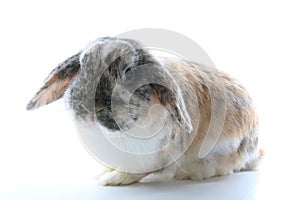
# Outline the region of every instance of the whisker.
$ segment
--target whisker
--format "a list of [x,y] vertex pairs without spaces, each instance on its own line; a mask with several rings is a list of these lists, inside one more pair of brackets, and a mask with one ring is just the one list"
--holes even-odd
[[81,107],[90,114],[91,112],[82,104],[81,103]]
[[104,106],[106,107],[102,107],[95,110],[95,112],[99,112],[105,109],[106,108],[111,106]]

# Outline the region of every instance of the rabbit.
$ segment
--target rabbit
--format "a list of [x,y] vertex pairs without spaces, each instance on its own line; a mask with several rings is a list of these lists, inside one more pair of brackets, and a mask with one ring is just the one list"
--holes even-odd
[[[96,121],[104,128],[112,133],[130,130],[137,121],[147,114],[149,107],[155,104],[163,106],[168,112],[166,124],[170,131],[171,136],[160,141],[159,146],[171,141],[174,145],[167,150],[161,150],[157,154],[152,164],[163,164],[170,155],[182,150],[184,145],[191,140],[190,144],[180,157],[176,158],[174,162],[152,171],[133,173],[107,167],[99,174],[98,182],[103,185],[125,185],[134,183],[142,180],[150,175],[165,175],[169,178],[180,180],[200,180],[227,175],[243,170],[251,170],[256,168],[264,153],[258,146],[258,117],[249,94],[239,82],[227,74],[213,69],[211,67],[187,61],[181,58],[157,56],[152,53],[139,42],[131,39],[108,37],[102,37],[91,42],[79,52],[58,65],[49,75],[44,84],[27,105],[27,110],[33,110],[64,97],[66,106],[72,113],[77,121],[89,123]],[[212,118],[212,89],[216,98],[224,98],[225,106],[224,123],[215,145],[204,157],[199,157],[199,151],[203,143]],[[153,77],[160,81],[164,84],[148,83],[136,89],[133,93],[127,106],[117,104],[115,109],[117,114],[112,113],[112,95],[118,81],[136,76],[144,76]],[[145,70],[143,75],[137,70],[140,65],[150,65],[154,69],[149,71]],[[124,109],[130,110],[129,116],[125,114]],[[90,113],[94,108],[95,114]],[[123,99],[117,99],[120,103]]]

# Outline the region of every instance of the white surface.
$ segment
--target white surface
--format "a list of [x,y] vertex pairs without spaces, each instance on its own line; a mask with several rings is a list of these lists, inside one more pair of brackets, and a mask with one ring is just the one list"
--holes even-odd
[[297,190],[296,186],[291,186],[287,182],[288,190],[282,188],[282,183],[278,180],[274,179],[270,180],[271,177],[264,177],[261,172],[243,172],[230,176],[215,178],[201,182],[185,181],[159,182],[138,183],[133,185],[118,187],[105,187],[97,185],[92,181],[79,181],[67,184],[58,182],[54,184],[38,184],[40,183],[31,184],[17,185],[13,187],[9,185],[1,186],[3,190],[0,194],[0,199],[10,200],[11,199],[28,199],[33,200],[46,199],[44,200],[53,199],[57,200],[64,199],[92,200],[95,199],[126,199],[130,200],[151,199],[198,199],[196,200],[207,199],[223,200],[232,199],[236,200],[239,199],[247,200],[258,199],[298,199]]
[[1,199],[49,199],[78,199],[82,200],[99,199],[129,199],[133,200],[140,199],[190,199],[195,199],[199,200],[204,199],[214,199],[218,200],[235,199],[239,199],[250,200],[256,197],[264,194],[257,193],[257,185],[260,178],[259,173],[255,172],[248,172],[246,173],[240,173],[233,176],[217,178],[202,182],[184,181],[162,182],[140,183],[134,185],[119,187],[104,187],[98,186],[91,182],[84,182],[72,184],[38,185],[28,185],[18,186],[14,192],[10,187],[10,191],[6,191],[0,195]]
[[[300,15],[298,1],[253,1],[245,3],[238,1],[212,1],[176,4],[171,1],[152,1],[148,3],[137,1],[133,3],[108,1],[98,2],[83,1],[79,3],[63,1],[6,1],[2,1],[0,7],[1,36],[0,41],[1,68],[0,87],[1,94],[0,167],[0,199],[100,199],[106,197],[113,199],[127,198],[132,199],[167,197],[194,199],[272,199],[277,198],[300,199],[297,187],[299,178],[299,115],[300,111],[299,80]],[[85,151],[77,137],[72,122],[66,113],[62,101],[34,112],[26,112],[25,107],[27,102],[38,88],[43,80],[56,64],[75,53],[93,38],[100,36],[115,35],[121,32],[143,27],[158,27],[177,31],[193,39],[207,51],[217,67],[235,76],[247,87],[256,103],[261,121],[261,141],[267,153],[261,172],[241,173],[233,176],[202,182],[186,182],[141,184],[125,187],[103,187],[95,185],[92,177],[97,174],[99,166]]]

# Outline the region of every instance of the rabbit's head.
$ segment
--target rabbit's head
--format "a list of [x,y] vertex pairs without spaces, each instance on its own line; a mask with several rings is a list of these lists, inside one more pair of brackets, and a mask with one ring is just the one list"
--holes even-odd
[[100,38],[91,43],[82,51],[58,65],[50,74],[46,80],[44,85],[31,100],[27,106],[28,111],[50,103],[64,96],[66,101],[66,106],[73,111],[76,119],[79,120],[90,122],[96,119],[100,124],[113,131],[123,129],[128,129],[138,120],[147,114],[150,107],[154,104],[159,104],[165,107],[174,121],[187,131],[190,132],[192,128],[191,122],[180,90],[174,79],[160,62],[145,48],[137,42],[129,39],[108,38]]

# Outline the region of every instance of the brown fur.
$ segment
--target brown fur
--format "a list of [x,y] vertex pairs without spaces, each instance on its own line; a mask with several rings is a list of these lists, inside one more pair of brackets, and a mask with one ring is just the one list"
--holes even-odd
[[[201,68],[205,67],[205,70],[199,70],[185,61],[165,59],[165,65],[171,72],[174,71],[175,79],[182,79],[177,82],[180,83],[187,80],[191,83],[193,88],[197,93],[200,115],[198,131],[191,145],[185,154],[193,154],[198,155],[198,153],[208,129],[211,118],[211,98],[209,88],[215,89],[216,94],[220,94],[222,91],[211,81],[211,77],[217,79],[221,78],[223,82],[225,91],[226,101],[226,115],[223,129],[220,137],[225,138],[238,138],[240,139],[246,137],[250,130],[255,129],[258,125],[258,121],[256,112],[252,105],[252,102],[248,94],[242,86],[234,79],[225,73],[216,71],[205,66],[199,66]],[[234,168],[242,168],[243,164],[239,163],[240,155],[236,152],[235,152],[227,156],[221,157],[217,162],[225,162],[237,166]],[[235,102],[235,98],[247,99],[247,101]],[[193,115],[193,109],[188,111]],[[257,136],[252,136],[253,138],[257,138]],[[253,149],[257,148],[253,145]],[[192,106],[187,106],[188,108]]]

